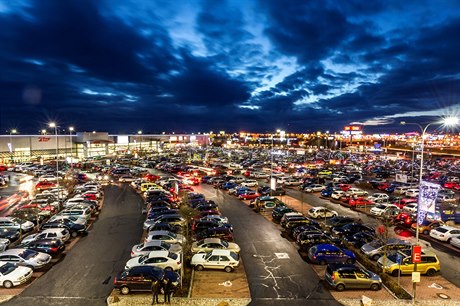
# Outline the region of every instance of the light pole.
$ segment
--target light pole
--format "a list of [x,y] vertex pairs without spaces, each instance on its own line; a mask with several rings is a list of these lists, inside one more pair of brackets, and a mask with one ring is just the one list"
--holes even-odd
[[141,151],[142,145],[142,130],[140,130],[136,133],[140,136],[139,147],[139,152]]
[[52,122],[48,124],[50,128],[54,128],[55,132],[56,142],[56,172],[57,186],[59,186],[59,168],[58,164],[59,160],[58,151],[59,150],[58,143],[58,137],[57,126],[55,122]]
[[17,130],[15,129],[11,129],[10,132],[10,159],[12,164],[14,163],[14,159],[13,161],[14,156],[13,145],[12,138],[12,134],[16,134],[17,132]]
[[70,146],[70,163],[71,173],[73,169],[73,157],[72,159],[73,152],[73,148],[72,144],[73,146],[72,139],[72,132],[74,131],[74,127],[72,126],[70,126],[69,129]]
[[[424,127],[418,123],[414,123],[402,121],[399,124],[404,125],[410,124],[411,125],[415,125],[419,127],[422,133],[421,135],[420,146],[421,153],[420,154],[420,160],[419,183],[419,195],[417,203],[416,218],[416,245],[419,246],[419,226],[420,224],[419,219],[420,209],[420,205],[422,194],[422,185],[423,173],[424,151],[424,141],[428,127],[435,124],[439,125],[450,126],[454,126],[458,124],[459,120],[457,117],[448,117],[440,121],[434,122],[429,123]],[[414,281],[413,286],[413,302],[415,305],[416,293],[416,284]],[[417,263],[414,263],[414,272],[417,272]]]

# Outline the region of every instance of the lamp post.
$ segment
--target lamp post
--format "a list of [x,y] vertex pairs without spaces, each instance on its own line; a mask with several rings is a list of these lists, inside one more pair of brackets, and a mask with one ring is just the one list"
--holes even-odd
[[140,136],[139,147],[139,152],[141,151],[142,145],[142,130],[140,130],[136,133]]
[[14,156],[13,145],[12,138],[12,134],[16,134],[17,132],[17,130],[15,129],[11,129],[9,135],[10,133],[10,157],[11,163],[14,163],[14,159],[13,161]]
[[59,163],[58,149],[59,151],[58,142],[58,137],[57,126],[55,122],[52,122],[48,124],[50,128],[54,128],[55,132],[56,142],[56,172],[57,186],[59,186],[59,168],[58,161]]
[[[423,173],[424,151],[424,141],[428,127],[432,125],[436,125],[453,126],[458,125],[459,119],[455,117],[449,117],[442,120],[443,121],[431,122],[424,126],[424,127],[418,123],[407,122],[403,121],[400,122],[401,125],[405,125],[409,124],[411,125],[415,125],[419,127],[422,133],[421,135],[420,146],[421,154],[420,152],[419,186],[419,195],[417,203],[416,218],[416,245],[419,245],[419,223],[420,205],[422,194],[421,186],[422,186]],[[416,284],[414,281],[413,286],[413,304],[415,304],[416,294]],[[414,272],[417,272],[417,263],[414,263]]]
[[74,127],[72,126],[70,126],[69,129],[70,146],[70,163],[71,173],[73,169],[73,157],[72,159],[73,152],[73,148],[72,144],[73,146],[72,139],[72,132],[74,131]]

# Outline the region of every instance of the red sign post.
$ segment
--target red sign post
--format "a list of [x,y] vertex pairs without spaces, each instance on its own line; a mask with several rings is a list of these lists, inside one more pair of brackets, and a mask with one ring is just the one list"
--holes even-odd
[[412,247],[412,262],[415,263],[420,263],[421,261],[421,255],[422,247],[418,245],[416,245]]

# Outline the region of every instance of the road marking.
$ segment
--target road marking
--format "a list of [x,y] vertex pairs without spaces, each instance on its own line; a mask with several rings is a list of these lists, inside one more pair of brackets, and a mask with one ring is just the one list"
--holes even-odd
[[226,281],[222,283],[217,284],[223,286],[228,287],[232,286],[232,282],[230,281]]
[[289,259],[289,255],[286,253],[275,253],[275,256],[279,259]]

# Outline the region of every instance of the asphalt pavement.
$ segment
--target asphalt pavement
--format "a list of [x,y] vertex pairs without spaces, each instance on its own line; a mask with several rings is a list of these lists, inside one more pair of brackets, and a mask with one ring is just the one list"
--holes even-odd
[[31,306],[76,305],[88,306],[107,305],[106,299],[113,289],[113,279],[117,273],[123,269],[126,262],[129,259],[132,245],[139,243],[142,233],[142,224],[144,217],[141,213],[142,199],[134,190],[127,185],[113,185],[105,187],[104,206],[98,218],[87,236],[81,238],[72,250],[68,253],[64,259],[55,265],[46,273],[35,281],[19,295],[9,301],[5,305]]
[[307,263],[303,261],[294,245],[280,235],[280,231],[273,223],[256,213],[240,200],[208,185],[196,186],[196,191],[205,194],[207,198],[218,203],[223,215],[227,217],[234,228],[234,238],[241,248],[241,252],[251,293],[252,305],[340,305],[325,288],[319,277]]

